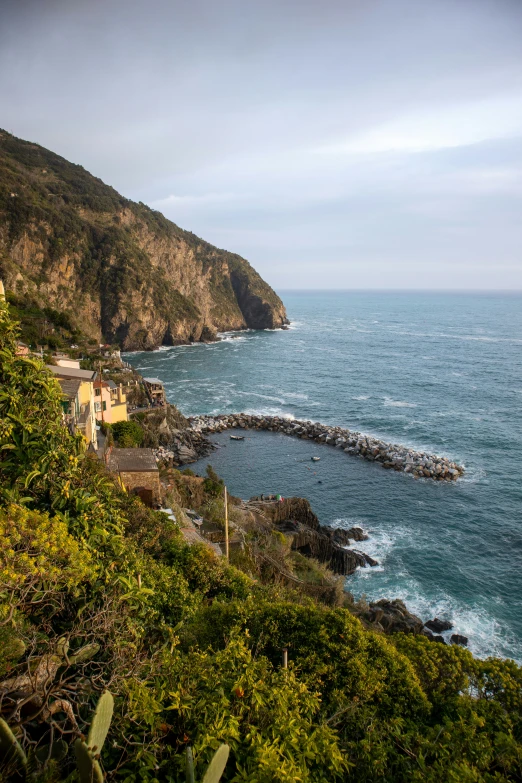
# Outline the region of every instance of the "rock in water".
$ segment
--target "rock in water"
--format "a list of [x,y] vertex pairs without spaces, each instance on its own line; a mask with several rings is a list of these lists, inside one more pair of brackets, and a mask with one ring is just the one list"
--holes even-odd
[[409,612],[404,603],[399,599],[390,600],[383,599],[370,604],[370,609],[366,616],[369,622],[378,622],[386,633],[393,633],[397,632],[417,634],[422,632],[423,627],[423,623],[421,619],[415,615]]
[[466,646],[468,645],[468,637],[458,634],[453,634],[451,637],[451,643]]
[[449,621],[438,619],[440,618],[435,618],[425,623],[425,627],[427,628],[435,633],[439,634],[445,631],[452,629],[453,625]]

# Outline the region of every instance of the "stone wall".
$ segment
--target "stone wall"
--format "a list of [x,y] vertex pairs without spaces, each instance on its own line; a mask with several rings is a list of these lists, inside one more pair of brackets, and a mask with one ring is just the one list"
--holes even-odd
[[138,493],[138,490],[144,489],[152,491],[152,501],[155,505],[160,502],[161,491],[160,487],[159,472],[145,471],[141,472],[137,471],[121,472],[120,473],[121,480],[129,493]]

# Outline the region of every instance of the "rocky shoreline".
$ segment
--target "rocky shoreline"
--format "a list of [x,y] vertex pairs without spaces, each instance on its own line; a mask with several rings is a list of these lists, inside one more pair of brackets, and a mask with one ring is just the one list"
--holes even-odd
[[381,464],[383,468],[399,471],[410,474],[416,478],[428,478],[438,481],[456,481],[464,472],[464,468],[446,457],[413,450],[403,445],[388,443],[377,438],[337,426],[324,425],[318,422],[291,420],[282,417],[253,415],[238,412],[237,414],[207,415],[189,417],[188,421],[193,432],[204,435],[222,432],[228,429],[251,429],[272,431],[329,445],[341,449],[348,454],[361,457],[367,460]]

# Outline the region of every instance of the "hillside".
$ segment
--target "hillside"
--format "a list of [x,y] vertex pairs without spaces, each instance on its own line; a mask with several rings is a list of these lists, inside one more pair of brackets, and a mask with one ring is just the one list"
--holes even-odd
[[130,201],[79,166],[36,144],[21,140],[0,130],[0,276],[13,293],[29,297],[40,306],[49,306],[64,313],[91,338],[118,343],[125,349],[150,349],[160,345],[212,339],[217,331],[251,328],[273,328],[286,324],[286,314],[283,303],[246,260],[237,255],[217,248],[184,230],[143,204]]

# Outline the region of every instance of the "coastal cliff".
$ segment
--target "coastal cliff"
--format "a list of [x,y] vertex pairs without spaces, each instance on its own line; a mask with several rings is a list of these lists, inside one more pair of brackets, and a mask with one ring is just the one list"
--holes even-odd
[[13,292],[66,313],[91,338],[120,344],[125,350],[151,349],[160,346],[212,340],[218,331],[283,327],[288,322],[283,302],[246,260],[235,254],[217,248],[176,225],[145,205],[128,200],[82,168],[39,146],[0,131],[0,277]]

